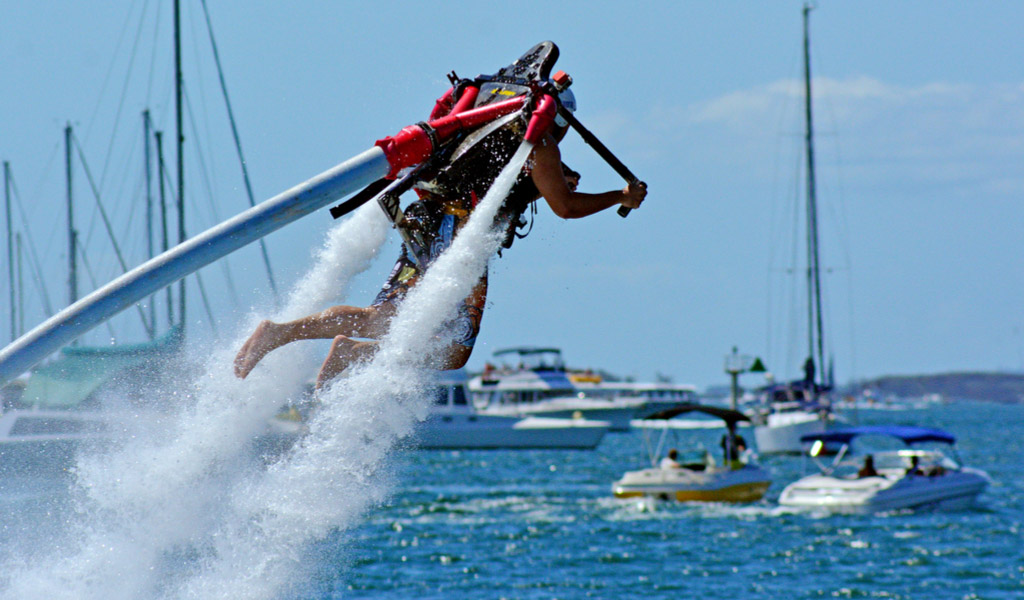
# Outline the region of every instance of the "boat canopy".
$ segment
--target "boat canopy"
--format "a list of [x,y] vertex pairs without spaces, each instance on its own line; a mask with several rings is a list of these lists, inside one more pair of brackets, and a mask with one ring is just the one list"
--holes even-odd
[[862,426],[832,430],[802,436],[801,441],[805,443],[817,441],[848,444],[856,437],[867,435],[881,435],[898,438],[908,445],[925,442],[939,442],[951,445],[955,443],[955,436],[939,429],[914,426],[886,425]]
[[520,362],[520,367],[536,370],[566,370],[561,355],[561,349],[552,347],[515,347],[497,350],[492,354],[496,358],[517,355]]
[[681,414],[692,412],[698,412],[710,415],[723,420],[730,428],[740,421],[750,421],[749,417],[740,412],[729,409],[711,406],[696,404],[683,404],[672,408],[660,411],[645,417],[644,420],[665,420],[673,418]]
[[166,358],[180,349],[182,341],[181,326],[176,325],[158,339],[142,343],[92,347],[72,346],[62,348],[60,358],[35,370],[29,378],[21,398],[23,403],[51,409],[72,409],[82,404],[102,386],[115,378],[129,374],[132,369],[151,361]]

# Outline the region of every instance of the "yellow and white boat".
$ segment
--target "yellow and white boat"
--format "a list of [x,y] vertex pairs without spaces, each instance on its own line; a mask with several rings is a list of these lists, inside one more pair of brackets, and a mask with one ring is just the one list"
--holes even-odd
[[741,453],[743,441],[736,433],[737,423],[750,420],[744,414],[728,409],[690,404],[657,413],[646,418],[650,420],[667,420],[684,413],[699,412],[711,415],[724,420],[727,431],[723,446],[723,461],[719,464],[707,450],[691,452],[675,460],[658,460],[664,447],[667,433],[675,430],[667,426],[662,428],[659,443],[651,445],[650,428],[645,428],[645,436],[652,467],[628,472],[613,484],[613,494],[619,498],[636,498],[647,497],[665,500],[705,502],[753,502],[762,498],[771,484],[769,472],[749,460],[749,453]]

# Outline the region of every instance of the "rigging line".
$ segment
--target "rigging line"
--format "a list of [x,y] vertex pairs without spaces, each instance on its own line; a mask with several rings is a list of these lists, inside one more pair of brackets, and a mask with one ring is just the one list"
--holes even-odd
[[150,61],[149,76],[147,81],[145,101],[146,107],[152,103],[150,101],[152,96],[153,84],[155,76],[158,50],[161,46],[159,35],[160,31],[161,12],[158,5],[154,21],[154,27],[152,51]]
[[[850,337],[849,362],[850,370],[849,379],[854,380],[857,374],[855,327],[855,316],[853,294],[852,238],[849,229],[849,225],[844,182],[842,175],[844,162],[839,137],[835,136],[836,167],[837,190],[836,197],[838,198],[839,214],[836,216],[833,204],[829,203],[828,206],[833,217],[837,222],[841,246],[846,262],[847,289],[846,298],[848,317],[847,329]],[[834,107],[828,102],[831,120],[836,121]]]
[[30,263],[33,269],[36,282],[47,318],[53,317],[54,312],[49,297],[49,293],[45,286],[45,280],[42,275],[42,268],[28,224],[28,221],[12,170],[10,181],[13,194],[15,201],[22,223],[22,227],[28,242],[30,258]]
[[[217,68],[221,89],[223,94],[233,137],[242,172],[248,200],[250,207],[256,206],[247,166],[242,149],[241,142],[229,97],[227,86],[216,43],[206,0],[201,0],[201,4],[205,17],[215,64]],[[272,292],[274,296],[275,307],[279,306],[279,296],[269,257],[265,240],[261,238],[259,242],[262,255]]]
[[96,120],[108,85],[112,76],[117,59],[120,55],[120,48],[125,38],[128,27],[132,19],[134,9],[130,8],[126,15],[125,20],[120,31],[112,58],[98,95],[95,106],[86,128],[86,138],[89,139],[92,128]]
[[[115,197],[115,203],[113,207],[113,215],[124,216],[125,228],[129,231],[124,231],[121,239],[133,239],[134,235],[130,237],[132,222],[138,203],[134,201],[138,197],[139,183],[142,176],[132,165],[136,165],[138,161],[136,153],[140,141],[137,136],[132,136],[129,149],[119,164],[123,165],[121,172],[117,174],[117,180],[120,185],[116,189],[108,190],[107,198]],[[136,181],[134,193],[125,191],[131,187],[130,180],[131,173],[135,175]],[[128,203],[128,211],[122,209],[126,198]]]
[[[794,243],[795,234],[790,231],[788,215],[790,210],[794,210],[799,201],[799,189],[801,154],[797,137],[786,134],[777,137],[776,166],[772,199],[788,198],[786,202],[775,200],[770,218],[769,245],[769,268],[776,268],[780,258],[781,251],[785,244],[781,240],[788,240],[790,245]],[[768,329],[767,344],[770,354],[769,358],[785,356],[785,350],[775,345],[774,332],[781,327],[774,304],[772,279],[770,271],[768,275],[767,324]],[[778,131],[786,131],[785,125],[795,119],[794,103],[785,101],[780,112]],[[795,157],[795,167],[782,168],[782,157],[787,156]],[[789,90],[784,90],[783,97],[789,100],[791,91],[796,85],[796,80],[791,77],[784,80],[789,82]],[[786,191],[781,191],[783,185],[779,174],[783,172],[789,173],[793,179],[787,178]],[[790,265],[795,264],[795,246],[791,251],[792,256],[788,259]],[[783,293],[784,306],[790,306],[791,300]],[[790,142],[786,145],[788,152],[781,151],[783,139]],[[785,341],[784,331],[778,331],[778,335]],[[787,275],[780,280],[784,282],[790,280]],[[779,267],[785,269],[788,273],[791,268],[783,266]],[[785,286],[779,290],[785,292]]]
[[[55,142],[52,147],[52,151],[38,180],[34,187],[35,192],[31,196],[36,198],[53,196],[52,191],[48,193],[44,193],[45,184],[53,182],[53,171],[59,154],[61,154],[62,144],[59,142]],[[59,228],[52,226],[49,230],[49,235],[46,240],[44,255],[49,256],[55,254],[50,250],[53,248],[58,232]],[[44,203],[37,202],[32,205],[31,209],[42,206]],[[34,216],[34,210],[30,210],[27,214],[29,217]],[[35,252],[35,248],[31,247],[32,251]]]
[[[207,63],[202,58],[199,46],[200,37],[196,20],[196,14],[189,10],[187,14],[193,57],[192,63],[195,75],[193,87],[197,90],[199,107],[201,111],[198,117],[203,121],[204,137],[197,137],[197,140],[203,140],[207,148],[207,155],[215,159],[217,154],[213,152],[213,141],[214,137],[212,133],[210,113],[207,109],[210,104],[206,87],[207,76],[204,70]],[[213,175],[213,179],[217,179],[216,174],[216,162],[212,160],[210,170]],[[198,128],[194,125],[194,129]]]
[[785,279],[788,284],[785,288],[788,295],[786,305],[788,309],[786,330],[790,333],[785,338],[789,345],[783,349],[787,373],[793,373],[796,365],[800,363],[802,352],[798,334],[802,329],[805,297],[800,293],[801,284],[800,277],[795,275],[803,270],[799,262],[800,250],[801,212],[801,185],[804,174],[803,152],[795,152],[793,157],[796,162],[793,174],[790,208],[790,270],[791,276]]
[[[98,289],[97,280],[87,256],[85,247],[82,244],[80,238],[75,237],[75,243],[78,248],[80,256],[92,289]],[[108,318],[105,322],[111,338],[115,343],[117,337],[110,320]]]
[[[138,207],[144,202],[129,202],[128,211],[122,232],[122,239],[127,239],[130,243],[125,247],[126,253],[129,257],[142,256],[142,260],[132,260],[133,264],[140,264],[149,258],[146,247],[146,240],[141,236],[132,235],[134,232],[133,223]],[[136,177],[134,188],[128,197],[133,198],[144,197],[144,175],[141,174]]]
[[98,207],[101,217],[115,251],[116,256],[123,272],[127,272],[128,268],[120,249],[107,214],[101,199],[100,194],[92,175],[83,151],[76,137],[72,133],[72,139],[78,154]]
[[212,311],[211,305],[200,272],[196,270],[195,275],[203,304],[209,320],[210,328],[214,335],[214,337],[219,339],[219,334],[216,325],[216,321]]
[[[83,166],[83,169],[89,182],[109,237],[119,263],[122,269],[122,273],[128,272],[128,268],[122,254],[97,188],[94,181],[83,151],[76,136],[72,132],[72,140]],[[143,326],[151,337],[154,333],[140,304],[136,303],[135,305],[142,319]]]
[[[206,190],[206,198],[211,215],[215,223],[220,223],[221,219],[216,208],[212,183],[207,167],[207,163],[200,144],[195,144],[196,155],[204,186]],[[201,139],[198,133],[190,96],[187,89],[184,89],[184,98],[190,125],[195,139]],[[229,269],[225,267],[224,272],[229,292],[236,307],[241,304]],[[191,198],[195,207],[195,194]],[[221,263],[226,266],[228,264],[226,260]]]
[[[132,46],[127,70],[116,112],[114,118],[114,127],[109,137],[109,141],[106,155],[104,161],[103,171],[100,178],[100,188],[104,185],[111,160],[111,156],[119,127],[122,113],[127,95],[128,87],[131,80],[132,69],[138,54],[138,49],[144,23],[147,4],[143,6],[135,36]],[[89,131],[87,129],[87,140]]]

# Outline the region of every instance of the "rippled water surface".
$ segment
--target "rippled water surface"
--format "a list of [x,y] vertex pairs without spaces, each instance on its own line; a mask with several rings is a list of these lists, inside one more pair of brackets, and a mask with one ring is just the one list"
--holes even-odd
[[[777,507],[777,497],[784,486],[801,475],[801,458],[764,459],[775,480],[764,501],[750,505],[659,504],[653,507],[611,497],[610,484],[624,472],[642,466],[642,432],[609,434],[596,451],[403,451],[396,456],[394,493],[386,504],[370,511],[356,528],[333,533],[308,550],[309,575],[282,598],[322,599],[335,598],[545,598],[1024,598],[1024,423],[1024,406],[964,402],[918,410],[860,412],[857,422],[935,425],[955,433],[962,462],[988,471],[995,481],[974,510],[849,516],[799,513]],[[0,481],[1,539],[4,555],[16,547],[21,554],[34,537],[52,536],[72,509],[61,481],[23,477]],[[716,448],[720,430],[687,430],[679,439]]]
[[[343,534],[319,547],[322,563],[315,589],[316,598],[745,598],[749,597],[1024,598],[1024,466],[1024,407],[971,402],[911,411],[863,411],[857,416],[860,423],[899,423],[941,426],[959,436],[958,452],[965,463],[988,471],[995,481],[975,510],[852,516],[795,513],[776,505],[782,487],[801,475],[802,458],[764,459],[776,479],[764,501],[749,506],[659,504],[654,510],[610,496],[610,484],[624,471],[641,465],[642,433],[610,434],[596,451],[444,452],[408,453],[401,468],[400,486],[390,504],[372,513],[348,545]],[[721,432],[693,430],[684,435],[713,449]]]

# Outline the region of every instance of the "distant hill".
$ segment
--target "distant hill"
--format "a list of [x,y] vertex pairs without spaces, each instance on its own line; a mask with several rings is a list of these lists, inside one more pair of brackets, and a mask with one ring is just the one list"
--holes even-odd
[[951,400],[962,399],[982,400],[1006,403],[1024,403],[1024,374],[966,372],[929,375],[897,376],[885,376],[861,382],[851,386],[848,393],[858,395],[865,389],[872,390],[877,396],[917,397],[929,394],[939,394]]

